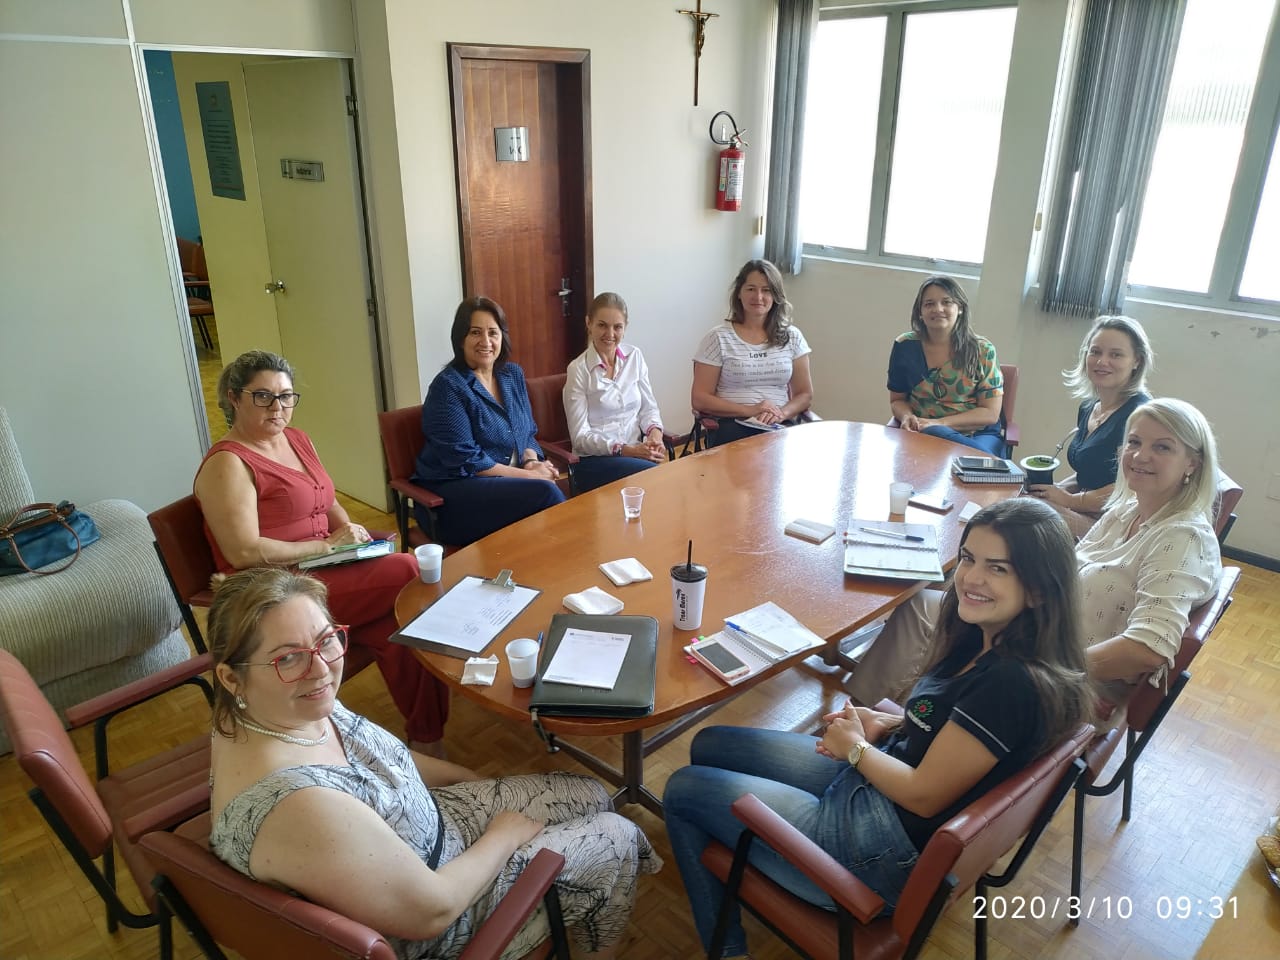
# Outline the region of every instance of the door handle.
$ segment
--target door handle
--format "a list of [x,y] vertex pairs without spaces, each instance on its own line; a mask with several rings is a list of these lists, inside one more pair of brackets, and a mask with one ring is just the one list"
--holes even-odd
[[569,318],[570,304],[569,298],[573,291],[570,287],[570,278],[566,276],[561,278],[560,289],[554,293],[561,299],[562,307],[562,317]]
[[268,294],[274,294],[278,292],[286,292],[286,286],[284,282],[280,280],[275,280],[273,281],[268,281],[264,287],[264,291]]

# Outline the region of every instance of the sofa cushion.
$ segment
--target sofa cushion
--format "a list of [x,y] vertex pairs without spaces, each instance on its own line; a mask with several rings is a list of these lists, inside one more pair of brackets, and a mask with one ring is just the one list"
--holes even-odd
[[71,568],[49,576],[22,574],[7,578],[0,587],[0,645],[17,655],[39,685],[146,652],[179,628],[182,619],[156,556],[146,515],[134,504],[121,500],[104,500],[83,508],[94,520],[102,535],[99,541],[85,548]]
[[34,502],[35,498],[5,409],[0,406],[0,524],[5,523],[22,507]]

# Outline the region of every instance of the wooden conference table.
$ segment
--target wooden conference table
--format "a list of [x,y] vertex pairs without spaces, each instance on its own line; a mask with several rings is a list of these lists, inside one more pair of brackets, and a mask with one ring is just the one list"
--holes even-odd
[[[920,589],[921,583],[844,575],[842,535],[847,519],[889,519],[889,482],[910,481],[916,491],[945,496],[957,505],[946,515],[909,506],[905,521],[936,524],[944,565],[952,566],[962,530],[956,516],[967,500],[988,505],[1018,494],[1019,485],[963,485],[951,477],[951,458],[973,450],[947,441],[884,426],[823,420],[739,441],[670,462],[630,479],[646,490],[640,520],[624,521],[618,482],[581,495],[505,528],[446,558],[440,584],[409,583],[398,596],[395,613],[402,627],[465,575],[493,577],[502,569],[512,569],[515,582],[543,591],[484,652],[501,658],[495,683],[487,687],[460,684],[464,660],[418,650],[420,661],[455,692],[515,722],[530,723],[528,689],[513,688],[503,649],[509,640],[544,631],[566,595],[597,585],[623,601],[625,614],[653,615],[660,623],[655,703],[652,715],[628,719],[540,718],[553,750],[558,746],[619,788],[614,803],[640,802],[661,815],[661,801],[643,785],[643,758],[729,699],[815,652],[796,655],[731,688],[681,650],[695,636],[720,630],[724,618],[771,599],[831,644],[884,615]],[[702,630],[694,632],[673,629],[669,567],[683,561],[692,538],[694,560],[709,567]],[[580,748],[556,739],[556,735],[622,736],[624,760],[622,772]],[[653,580],[616,588],[598,568],[599,563],[634,556],[652,572]],[[785,524],[799,517],[835,525],[837,534],[819,546],[784,534]],[[645,729],[667,727],[645,741]]]

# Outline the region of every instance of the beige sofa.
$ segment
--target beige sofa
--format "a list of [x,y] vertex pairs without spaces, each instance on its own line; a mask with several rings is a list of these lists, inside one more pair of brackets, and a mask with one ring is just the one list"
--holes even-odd
[[[156,556],[147,517],[140,507],[122,499],[77,504],[94,519],[102,538],[86,548],[71,568],[46,577],[28,573],[0,578],[0,646],[14,654],[31,673],[51,703],[61,712],[67,707],[184,660],[192,653],[180,629],[181,617]],[[4,407],[0,407],[0,523],[6,522],[17,509],[36,500],[76,499],[75,483],[62,489],[33,492]],[[11,750],[7,735],[0,729],[0,754]]]

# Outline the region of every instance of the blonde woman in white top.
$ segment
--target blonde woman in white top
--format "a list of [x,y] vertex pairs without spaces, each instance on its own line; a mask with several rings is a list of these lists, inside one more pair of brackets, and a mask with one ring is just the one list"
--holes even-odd
[[660,412],[650,383],[647,366],[639,348],[622,344],[628,323],[627,303],[616,293],[608,292],[599,294],[591,303],[586,322],[588,345],[584,352],[570,363],[562,396],[573,450],[581,459],[574,473],[580,493],[656,466],[667,459]]
[[704,336],[695,353],[691,403],[696,412],[717,418],[719,426],[707,436],[712,446],[755,435],[758,431],[737,421],[752,418],[765,425],[791,424],[810,409],[813,397],[809,346],[798,328],[791,324],[791,310],[777,266],[766,260],[750,260],[741,268],[729,292],[730,317]]
[[[1218,470],[1216,444],[1210,425],[1195,407],[1179,399],[1161,398],[1143,403],[1128,417],[1121,442],[1119,475],[1103,515],[1076,546],[1081,588],[1081,613],[1090,676],[1103,686],[1105,700],[1121,703],[1144,677],[1155,686],[1162,683],[1178,650],[1192,610],[1213,598],[1221,577],[1221,557],[1213,526]],[[847,689],[858,702],[869,706],[885,696],[894,697],[913,682],[928,658],[928,638],[941,593],[923,591],[897,609],[848,681]]]

